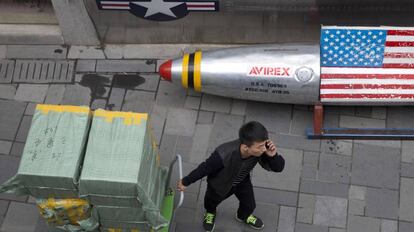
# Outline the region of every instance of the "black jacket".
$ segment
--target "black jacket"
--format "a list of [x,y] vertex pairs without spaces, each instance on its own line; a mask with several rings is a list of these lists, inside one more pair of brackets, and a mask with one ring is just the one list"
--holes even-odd
[[[222,196],[226,195],[230,190],[234,181],[240,170],[243,159],[241,157],[239,139],[223,144],[216,148],[215,150],[206,161],[201,164],[182,180],[183,185],[187,186],[206,176],[208,176],[207,180],[209,184],[216,192],[218,194]],[[280,172],[284,169],[285,162],[282,156],[278,154],[273,157],[270,157],[264,154],[256,159],[258,163],[265,169],[269,171]]]

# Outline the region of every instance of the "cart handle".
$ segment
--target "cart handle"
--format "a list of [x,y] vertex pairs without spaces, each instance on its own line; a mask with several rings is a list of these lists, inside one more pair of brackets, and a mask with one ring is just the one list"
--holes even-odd
[[[180,154],[176,154],[175,158],[171,161],[169,168],[167,180],[166,187],[166,189],[168,189],[170,184],[171,177],[173,165],[178,161],[179,178],[182,179],[183,177],[182,162],[182,158]],[[176,209],[180,207],[183,203],[184,199],[184,192],[181,191],[180,194],[180,198],[178,204],[177,203]]]

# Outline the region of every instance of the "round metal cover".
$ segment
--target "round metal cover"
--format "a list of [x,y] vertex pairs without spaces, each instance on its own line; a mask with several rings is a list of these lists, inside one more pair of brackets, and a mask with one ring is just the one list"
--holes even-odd
[[311,80],[313,76],[313,70],[311,68],[305,67],[301,67],[296,70],[295,75],[296,79],[300,82],[307,82]]

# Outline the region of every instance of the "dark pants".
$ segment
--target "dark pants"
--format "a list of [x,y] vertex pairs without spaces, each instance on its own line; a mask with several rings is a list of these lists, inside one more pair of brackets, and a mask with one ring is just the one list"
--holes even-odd
[[234,194],[238,198],[239,202],[239,207],[237,212],[240,219],[245,220],[252,214],[256,206],[252,184],[249,177],[242,182],[237,185],[232,187],[228,194],[223,197],[219,195],[208,185],[204,200],[204,206],[207,212],[215,214],[217,207],[221,202],[229,197]]

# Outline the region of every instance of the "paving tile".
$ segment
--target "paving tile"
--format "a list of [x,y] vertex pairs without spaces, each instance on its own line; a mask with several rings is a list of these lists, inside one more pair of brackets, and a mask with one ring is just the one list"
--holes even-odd
[[[164,133],[162,136],[160,147],[159,149],[160,159],[161,164],[166,165],[166,166],[170,164],[175,155],[176,146],[178,137],[178,135],[171,135]],[[183,173],[184,176],[188,174],[187,173]]]
[[365,210],[366,204],[364,200],[350,199],[349,201],[348,210],[348,214],[351,215],[357,215],[364,216],[365,214]]
[[331,228],[329,228],[329,232],[347,232],[346,229]]
[[398,232],[398,222],[393,220],[381,220],[381,232]]
[[369,232],[379,232],[380,230],[380,223],[381,223],[379,219],[366,217],[354,216],[349,216],[348,223],[348,232],[362,232],[360,231]]
[[160,77],[159,74],[139,74],[138,76],[144,80],[145,81],[141,84],[134,87],[134,89],[152,91],[156,91],[158,87],[160,81]]
[[313,225],[300,223],[296,223],[296,225],[295,232],[328,232],[328,228],[327,226]]
[[349,199],[365,200],[366,193],[367,189],[366,187],[362,186],[351,185],[349,191]]
[[[20,162],[20,158],[16,157],[0,155],[0,183],[4,183],[16,174]],[[0,195],[0,199],[7,200],[11,200],[16,201],[25,202],[27,198],[26,196],[16,196],[15,194],[11,194],[1,193]]]
[[316,196],[315,210],[314,217],[314,224],[318,225],[322,225],[331,227],[344,228],[346,227],[347,217],[347,208],[348,200],[344,198],[339,198],[327,196]]
[[392,148],[401,148],[401,141],[399,140],[354,140],[354,144],[363,144],[375,146],[389,147]]
[[148,60],[98,60],[97,63],[96,68],[96,72],[121,73],[145,73],[156,72],[155,68],[156,66],[155,62]]
[[78,72],[94,72],[96,67],[96,60],[87,60],[81,59],[83,60],[77,60],[76,65],[75,71]]
[[402,141],[402,162],[413,163],[414,163],[414,141]]
[[4,141],[0,140],[0,154],[8,155],[10,153],[12,145],[12,142],[8,141]]
[[107,106],[107,110],[110,110],[117,111],[121,110],[122,105],[123,101],[126,91],[125,89],[117,88],[112,88],[111,91]]
[[291,134],[304,136],[307,134],[305,133],[307,128],[312,128],[313,126],[313,112],[306,111],[294,109],[293,112],[292,125],[290,129]]
[[321,140],[310,140],[303,136],[292,135],[276,133],[277,134],[269,133],[269,136],[277,146],[277,147],[281,148],[281,147],[285,148],[296,149],[312,151],[320,151],[320,146]]
[[414,194],[414,179],[405,178],[401,178],[400,196],[399,215],[399,219],[405,221],[414,222],[414,210],[413,212],[414,204],[414,200],[413,202],[412,197]]
[[37,105],[37,103],[28,103],[28,104],[25,111],[24,115],[31,116],[33,116],[35,111],[35,109]]
[[201,110],[217,112],[225,113],[229,113],[231,109],[231,105],[232,99],[219,96],[211,95],[207,94],[203,94],[201,102],[201,106],[200,108]]
[[10,59],[65,59],[67,54],[67,48],[62,45],[7,45],[7,58]]
[[168,111],[166,107],[161,106],[157,105],[153,105],[152,111],[150,115],[150,122],[152,130],[153,133],[157,141],[158,146],[159,145],[161,140],[162,132],[163,134],[164,126],[166,121],[167,113]]
[[285,104],[276,104],[248,101],[246,108],[246,122],[251,121],[257,121],[261,123],[266,127],[269,132],[278,133],[289,133],[291,120],[291,116],[292,106]]
[[0,45],[0,59],[5,59],[6,57],[7,50],[7,46],[5,45]]
[[122,108],[122,111],[128,111],[145,113],[149,113],[152,111],[153,101],[155,97],[155,93],[140,91],[131,90],[127,90],[124,100]]
[[325,153],[330,153],[343,155],[350,156],[352,155],[352,151],[353,145],[352,141],[348,140],[322,140],[321,143],[321,151]]
[[308,151],[304,151],[303,154],[303,162],[304,166],[306,166],[317,167],[319,163],[319,154],[318,152]]
[[196,221],[195,213],[195,209],[193,208],[186,208],[182,207],[177,210],[175,216],[175,221],[177,224],[177,225],[181,224],[196,223],[200,223],[200,227],[202,225],[201,223],[201,219],[200,221],[198,217]]
[[14,99],[15,93],[16,93],[17,85],[5,84],[0,84],[0,99],[7,99],[11,100]]
[[101,109],[105,109],[107,102],[107,100],[105,99],[95,99],[92,101],[91,108],[92,110]]
[[300,194],[299,197],[299,206],[297,214],[297,222],[312,224],[313,222],[313,218],[315,209],[315,205],[316,199],[314,195],[306,194]]
[[61,103],[67,105],[85,106],[89,106],[91,101],[91,92],[89,88],[81,86],[82,85],[76,84],[74,85],[67,85],[65,89],[64,95]]
[[184,89],[181,86],[173,84],[169,82],[165,81],[160,81],[159,87],[157,93],[156,100],[156,104],[163,106],[172,107],[183,107],[185,102],[186,97],[186,93]]
[[243,123],[243,117],[235,115],[231,115],[219,113],[216,113],[215,116],[213,126],[210,137],[209,146],[208,152],[212,152],[215,148],[225,142],[231,141],[238,138],[238,132]]
[[247,101],[235,99],[233,99],[231,108],[231,112],[229,113],[236,115],[245,115],[246,113],[246,111]]
[[201,101],[200,97],[197,97],[187,96],[185,101],[184,108],[189,109],[191,109],[198,110],[200,106],[200,101]]
[[303,166],[302,168],[301,177],[302,179],[313,180],[317,180],[317,178],[318,172],[317,167],[307,166]]
[[10,140],[14,140],[16,134],[22,117],[25,109],[26,107],[26,103],[4,100],[0,100],[0,139]]
[[202,226],[201,222],[196,222],[198,223],[177,223],[175,228],[175,232],[186,232],[190,231],[195,232],[205,232],[205,231]]
[[37,207],[34,205],[15,202],[11,202],[7,214],[1,227],[0,231],[15,232],[34,232],[35,228],[34,226],[37,222],[39,217],[39,213]]
[[[10,203],[9,201],[1,200],[0,201],[0,217],[3,216],[5,216],[8,209],[9,203]],[[1,226],[1,222],[0,224]]]
[[14,142],[12,148],[10,152],[10,155],[14,156],[21,157],[23,153],[25,143],[21,142]]
[[197,124],[212,124],[213,122],[214,116],[214,112],[205,111],[199,110],[198,113]]
[[62,102],[65,91],[65,89],[66,89],[64,85],[61,85],[51,84],[46,94],[45,104],[59,104]]
[[279,190],[275,189],[268,188],[256,187],[256,183],[257,182],[253,181],[252,182],[254,186],[254,191],[255,197],[257,202],[261,202],[261,203],[277,205],[292,206],[297,206],[297,203],[298,193],[296,192]]
[[[400,150],[392,148],[359,144],[354,144],[354,150],[351,179],[351,183],[355,185],[360,185],[383,188],[398,189],[399,185],[399,170]],[[384,170],[388,170],[385,173]]]
[[386,123],[385,120],[359,117],[341,115],[340,117],[340,121],[339,126],[345,128],[385,128]]
[[105,59],[105,55],[104,54],[103,49],[97,46],[76,46],[72,45],[69,50],[68,55],[68,59]]
[[32,116],[29,116],[25,115],[22,120],[20,124],[16,138],[16,141],[21,142],[25,142],[28,135],[32,120]]
[[302,166],[303,153],[299,150],[294,150],[278,148],[278,153],[282,155],[285,160],[285,166],[284,170],[280,173],[270,172],[262,168],[258,164],[253,171],[252,179],[254,180],[256,186],[263,187],[268,187],[283,190],[298,191],[300,182],[300,178]]
[[197,117],[197,111],[184,109],[170,109],[168,113],[164,133],[171,134],[187,136],[193,136]]
[[212,125],[204,124],[197,124],[195,127],[194,135],[193,137],[195,142],[192,143],[191,152],[191,156],[189,160],[189,162],[193,163],[198,164],[204,161],[209,154],[207,154],[208,148],[208,143],[211,133],[212,129]]
[[399,204],[398,200],[399,196],[399,192],[385,189],[381,189],[367,188],[366,197],[365,202],[366,200],[366,208],[365,215],[371,217],[377,217],[389,219],[398,219],[398,210]]
[[414,178],[414,163],[401,163],[401,177],[409,177]]
[[351,164],[351,157],[340,156],[321,153],[320,158],[319,165],[319,169],[318,176],[319,180],[324,181],[338,183],[349,183],[350,179],[349,175]]
[[338,197],[346,198],[348,194],[349,185],[345,184],[335,183],[329,183],[317,181],[307,180],[302,180],[300,184],[300,191],[304,193],[310,193],[314,194],[331,196]]
[[184,162],[190,162],[190,160],[193,154],[191,151],[192,145],[193,147],[194,141],[193,136],[177,136],[176,144],[174,153],[176,154],[180,154],[181,155]]
[[32,102],[43,103],[44,100],[46,96],[49,85],[33,84],[19,84],[16,94],[14,99],[18,101],[23,101]]
[[404,222],[400,221],[399,224],[399,232],[410,232],[414,231],[414,223]]
[[290,207],[281,206],[280,208],[278,226],[278,232],[294,232],[295,228],[295,220],[296,208]]
[[414,120],[411,119],[414,117],[414,108],[409,106],[402,106],[400,107],[388,107],[387,110],[387,118],[386,120],[387,124],[387,128],[414,128]]

